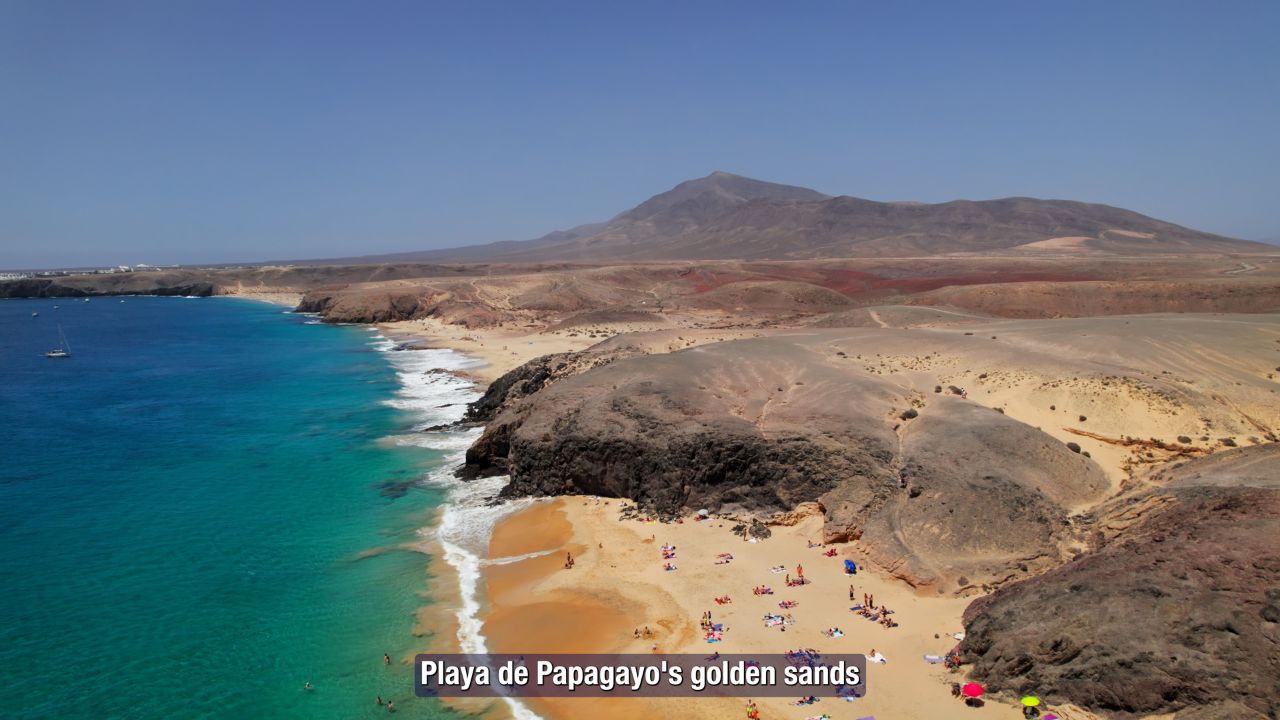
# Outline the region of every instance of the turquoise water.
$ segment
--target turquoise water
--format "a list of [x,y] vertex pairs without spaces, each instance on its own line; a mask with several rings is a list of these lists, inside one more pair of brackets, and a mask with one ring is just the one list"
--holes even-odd
[[[412,353],[377,352],[366,329],[322,326],[274,306],[235,299],[97,298],[87,303],[69,300],[0,300],[0,679],[0,716],[7,718],[352,718],[385,716],[374,696],[394,699],[402,717],[443,716],[435,702],[413,698],[409,665],[383,665],[383,652],[398,659],[415,650],[414,615],[426,586],[427,556],[399,547],[415,542],[444,492],[412,481],[442,464],[445,451],[388,441],[423,419],[410,398],[387,404],[405,389],[389,357]],[[57,344],[57,322],[63,326],[74,357],[56,361],[41,354]]]

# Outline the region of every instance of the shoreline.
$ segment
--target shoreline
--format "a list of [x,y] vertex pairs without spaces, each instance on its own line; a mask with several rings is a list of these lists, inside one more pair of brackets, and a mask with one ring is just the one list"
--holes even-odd
[[[412,426],[383,441],[416,445],[441,452],[441,457],[419,482],[443,490],[446,497],[417,531],[418,540],[408,547],[428,558],[423,568],[426,583],[412,628],[414,650],[396,661],[411,668],[416,652],[488,652],[480,618],[483,609],[482,574],[490,534],[501,518],[527,507],[533,500],[514,500],[493,507],[489,502],[505,482],[501,477],[462,482],[452,475],[480,430],[476,428],[423,432],[425,428],[460,420],[466,404],[479,398],[485,386],[469,372],[484,362],[454,348],[437,346],[400,350],[393,349],[403,342],[424,340],[421,336],[392,335],[379,326],[367,326],[374,349],[385,354],[398,379],[399,387],[387,404],[410,416]],[[448,700],[446,705],[467,714],[533,720],[538,718],[520,704],[489,699]]]
[[296,292],[240,291],[217,294],[210,297],[227,297],[258,301],[284,307],[297,308],[304,294]]
[[430,318],[426,319],[377,323],[372,325],[378,332],[397,343],[422,342],[433,348],[449,349],[467,356],[481,363],[464,371],[477,384],[479,393],[483,393],[487,386],[507,372],[537,357],[549,354],[582,350],[596,344],[597,340],[585,338],[581,339],[553,333],[537,332],[530,333],[525,329],[513,330],[505,327],[474,329],[448,324]]

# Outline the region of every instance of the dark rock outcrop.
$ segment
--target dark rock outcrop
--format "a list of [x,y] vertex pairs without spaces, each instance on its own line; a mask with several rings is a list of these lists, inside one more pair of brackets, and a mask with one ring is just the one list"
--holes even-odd
[[98,287],[64,284],[49,278],[28,278],[10,281],[0,282],[0,298],[43,298],[136,295],[207,297],[215,294],[214,284],[207,282],[195,282],[173,285],[147,285],[116,287]]
[[637,350],[625,350],[602,351],[590,350],[550,354],[533,359],[506,373],[490,384],[481,398],[469,404],[463,421],[469,423],[483,423],[492,420],[502,408],[521,398],[529,396],[556,381],[614,361],[620,358],[638,354]]
[[[1232,487],[1218,474],[1212,485],[1181,485],[1151,491],[1113,509],[1116,514],[1141,516],[1095,550],[1058,569],[1009,586],[974,602],[965,612],[966,638],[961,647],[964,660],[973,664],[972,676],[997,691],[1033,692],[1056,701],[1068,701],[1094,711],[1125,717],[1188,710],[1186,717],[1276,717],[1280,712],[1280,517],[1280,489],[1246,479]],[[1190,477],[1199,461],[1220,472],[1224,460],[1211,458],[1186,464],[1180,471]],[[1239,715],[1220,703],[1239,703],[1250,709]],[[1280,455],[1272,445],[1268,453],[1275,467]]]
[[386,291],[348,291],[344,288],[327,288],[305,293],[295,311],[317,313],[327,322],[342,323],[369,323],[388,322],[411,319],[417,314],[419,307],[419,296],[413,292],[401,293]]
[[[476,405],[475,418],[493,416],[483,434],[468,451],[464,475],[510,474],[506,495],[593,494],[628,498],[660,514],[704,508],[714,512],[772,514],[814,500],[825,508],[826,535],[829,541],[853,541],[871,560],[915,584],[948,591],[995,585],[1059,563],[1076,532],[1065,508],[1095,495],[1105,482],[1095,465],[1041,432],[954,396],[937,400],[910,422],[901,439],[893,428],[907,399],[898,385],[845,364],[826,364],[829,350],[784,339],[762,338],[703,346],[675,353],[623,358],[546,385],[545,378],[558,361],[531,364],[493,387],[489,401]],[[901,487],[899,469],[906,469],[911,487]],[[524,395],[524,383],[538,391]]]
[[[723,344],[667,355],[641,356],[610,363],[558,382],[501,410],[468,453],[467,462],[478,472],[509,472],[511,479],[507,494],[561,494],[578,492],[630,498],[663,513],[688,508],[707,508],[715,511],[788,509],[818,496],[850,478],[877,478],[888,484],[887,464],[892,457],[894,437],[877,416],[888,407],[889,392],[873,381],[848,382],[837,391],[838,379],[806,376],[802,386],[780,365],[766,383],[733,376],[737,358]],[[821,419],[810,415],[822,395],[838,392],[841,411]],[[790,402],[770,415],[759,412],[783,386]],[[782,344],[759,341],[757,348],[767,353],[782,350]],[[859,389],[867,393],[858,403]]]
[[846,483],[821,498],[828,511],[828,539],[859,538],[858,546],[873,562],[914,585],[966,592],[993,587],[1009,580],[1054,567],[1067,559],[1068,549],[1080,531],[1071,520],[1068,509],[1101,498],[1108,482],[1100,469],[1041,431],[979,405],[950,396],[932,400],[926,410],[904,427],[899,460],[907,488]]

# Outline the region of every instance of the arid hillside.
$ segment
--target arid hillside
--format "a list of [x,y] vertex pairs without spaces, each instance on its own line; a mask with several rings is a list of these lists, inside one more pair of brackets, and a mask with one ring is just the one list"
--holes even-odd
[[325,286],[308,293],[301,307],[335,321],[371,322],[427,318],[479,328],[507,323],[550,325],[582,313],[607,312],[645,313],[679,325],[786,323],[871,305],[901,304],[949,307],[993,316],[1046,318],[1150,312],[1264,312],[1280,307],[1280,262],[1268,257],[1252,260],[1250,273],[1235,273],[1241,262],[1232,258],[1183,257],[1141,259],[981,258],[762,262],[758,263],[714,262],[657,263],[522,270],[520,266],[501,266],[502,274],[456,275]]

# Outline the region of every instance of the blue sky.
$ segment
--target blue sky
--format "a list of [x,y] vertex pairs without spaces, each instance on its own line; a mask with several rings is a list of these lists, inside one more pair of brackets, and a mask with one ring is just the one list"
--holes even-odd
[[0,267],[264,260],[389,252],[535,237],[550,230],[609,217],[683,180],[720,170],[872,199],[937,201],[1023,195],[1105,202],[1201,229],[1252,239],[1280,236],[1280,5],[1274,2],[745,2],[69,2],[65,0],[0,1]]

